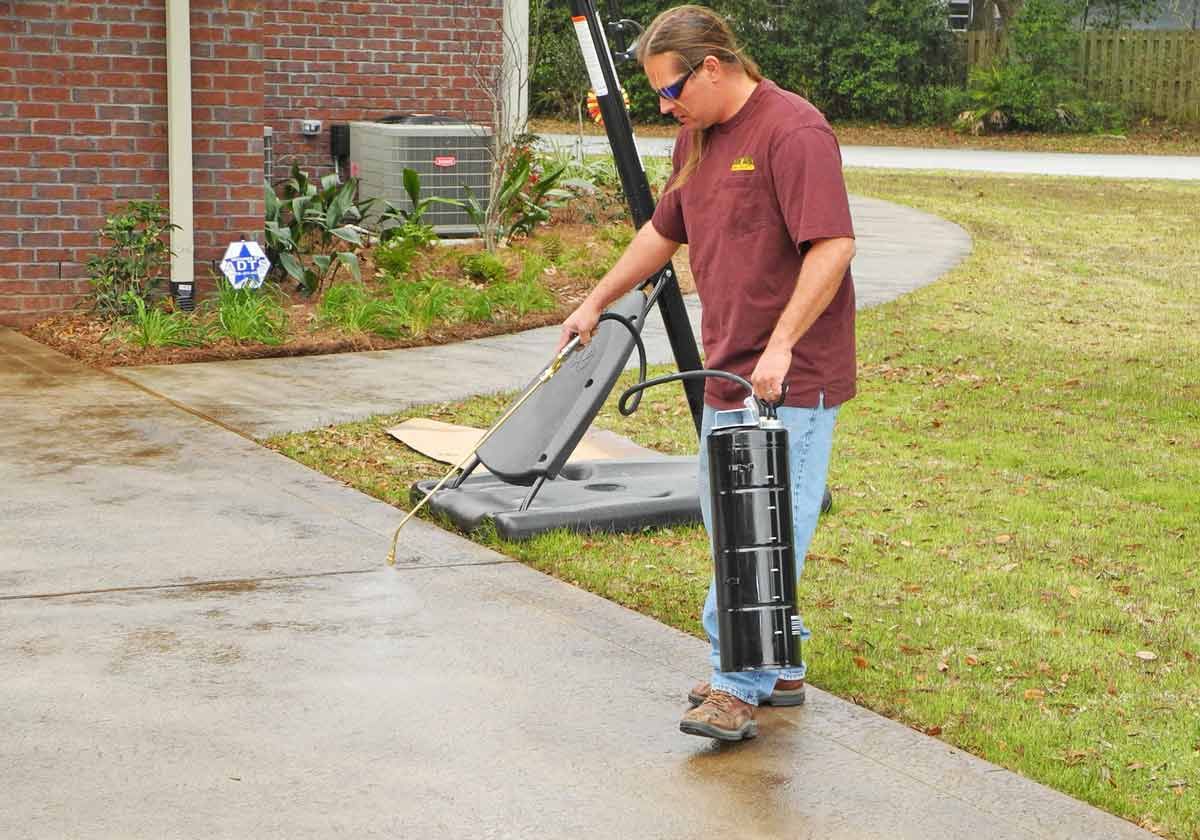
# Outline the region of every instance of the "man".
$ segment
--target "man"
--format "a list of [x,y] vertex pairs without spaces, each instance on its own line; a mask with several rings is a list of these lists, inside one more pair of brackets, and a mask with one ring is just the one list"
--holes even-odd
[[[758,397],[776,402],[788,387],[779,415],[789,432],[797,572],[798,576],[819,515],[838,407],[855,394],[854,293],[849,265],[856,249],[837,141],[823,116],[807,101],[772,84],[742,51],[724,20],[706,7],[681,5],[657,16],[640,40],[639,59],[659,98],[661,112],[676,117],[682,127],[675,147],[673,174],[650,223],[643,226],[615,265],[563,325],[560,347],[574,334],[588,341],[604,308],[653,274],[686,242],[702,308],[702,340],[708,368],[728,370],[751,380]],[[680,721],[681,731],[728,741],[756,736],[755,710],[758,704],[797,705],[804,701],[804,671],[720,672],[714,582],[704,605],[703,622],[712,644],[713,677],[688,693],[693,707]],[[736,384],[710,377],[706,385],[699,472],[704,521],[711,532],[705,438],[711,432],[716,410],[741,407],[744,395]]]

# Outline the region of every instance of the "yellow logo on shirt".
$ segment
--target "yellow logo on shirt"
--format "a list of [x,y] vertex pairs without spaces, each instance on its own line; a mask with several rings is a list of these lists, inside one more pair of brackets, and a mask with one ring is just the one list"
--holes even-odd
[[746,156],[735,158],[730,170],[734,172],[749,171],[755,171],[755,165],[752,157]]

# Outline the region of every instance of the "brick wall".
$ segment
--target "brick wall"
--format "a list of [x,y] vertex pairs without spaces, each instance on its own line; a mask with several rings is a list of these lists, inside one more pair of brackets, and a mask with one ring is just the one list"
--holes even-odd
[[[394,113],[438,113],[490,126],[492,105],[479,86],[480,79],[494,76],[500,63],[503,0],[456,0],[434,3],[400,0],[330,3],[319,0],[264,0],[265,118],[274,131],[276,179],[296,162],[314,174],[332,171],[329,149],[329,130],[331,123],[376,119]],[[322,120],[322,133],[309,139],[299,133],[302,119]]]
[[[84,263],[99,248],[96,234],[106,216],[121,209],[128,200],[158,197],[166,203],[168,182],[165,21],[164,0],[31,0],[0,4],[0,323],[20,323],[75,306],[88,289]],[[194,177],[197,277],[202,283],[227,242],[243,230],[258,231],[262,216],[262,139],[261,13],[257,3],[244,0],[192,0]]]
[[[502,0],[331,2],[324,0],[191,0],[196,278],[202,290],[211,283],[212,265],[233,238],[262,231],[262,127],[273,127],[277,167],[297,161],[314,173],[329,171],[329,125],[401,112],[435,112],[489,124],[491,103],[479,90],[478,79],[495,73],[500,61]],[[0,323],[21,323],[77,305],[88,290],[84,263],[98,248],[96,231],[129,200],[168,196],[165,0],[13,0],[0,3]],[[299,129],[304,118],[322,120],[324,130],[318,138],[303,138]]]

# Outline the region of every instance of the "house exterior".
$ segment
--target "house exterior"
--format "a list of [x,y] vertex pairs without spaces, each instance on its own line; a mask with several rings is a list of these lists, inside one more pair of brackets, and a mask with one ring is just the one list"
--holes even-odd
[[[0,3],[0,324],[20,324],[77,306],[89,290],[85,262],[98,248],[97,232],[106,218],[132,199],[170,198],[171,218],[187,228],[173,236],[172,280],[192,272],[200,290],[211,287],[213,267],[231,240],[260,234],[263,226],[264,134],[268,134],[274,172],[285,174],[293,161],[315,174],[332,171],[330,126],[400,113],[437,113],[491,126],[493,103],[481,84],[499,85],[496,68],[522,58],[511,49],[527,29],[528,0],[456,0],[440,3],[394,0],[331,3],[314,0],[13,0]],[[301,133],[304,121],[321,122],[315,134]],[[508,82],[504,94],[517,96]]]

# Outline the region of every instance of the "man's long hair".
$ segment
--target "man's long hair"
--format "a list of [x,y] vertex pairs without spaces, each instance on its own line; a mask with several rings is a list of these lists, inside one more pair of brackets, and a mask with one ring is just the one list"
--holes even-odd
[[[683,5],[663,11],[653,20],[639,41],[638,59],[643,65],[648,57],[663,54],[674,54],[680,73],[697,70],[709,54],[725,64],[738,64],[753,81],[761,81],[763,77],[756,63],[745,54],[725,19],[708,8],[695,5]],[[668,192],[682,187],[698,167],[704,153],[704,129],[694,128],[691,133],[687,159],[668,187]]]

